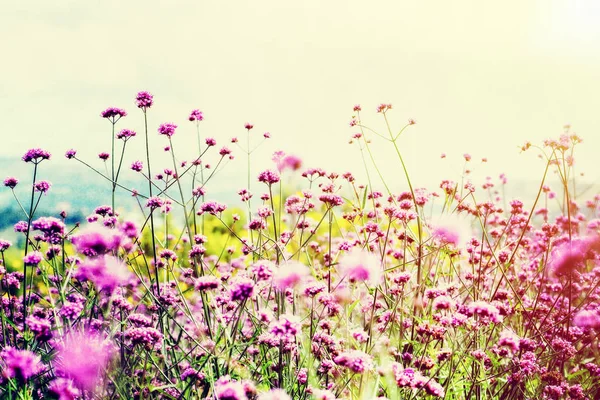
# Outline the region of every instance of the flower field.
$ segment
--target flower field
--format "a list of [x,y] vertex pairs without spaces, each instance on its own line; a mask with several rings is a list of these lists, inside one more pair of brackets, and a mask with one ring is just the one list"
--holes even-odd
[[[241,136],[222,146],[202,133],[203,112],[194,109],[186,119],[197,135],[189,144],[198,148],[195,159],[180,160],[171,140],[182,128],[173,123],[151,124],[154,95],[139,91],[129,111],[111,106],[102,112],[112,147],[97,155],[105,170],[95,167],[99,162],[80,158],[75,149],[65,150],[72,168],[92,169],[106,188],[104,199],[84,222],[67,224],[67,213],[41,216],[38,207],[52,192],[52,184],[37,177],[55,156],[40,147],[27,150],[20,161],[31,165],[31,177],[6,177],[3,190],[12,191],[23,217],[14,227],[18,241],[0,240],[0,399],[212,399],[216,400],[361,399],[600,399],[600,194],[583,200],[576,191],[575,150],[583,140],[571,131],[537,145],[526,143],[521,149],[544,160],[534,198],[507,198],[505,176],[474,183],[469,174],[472,157],[465,153],[465,174],[443,180],[437,187],[423,188],[413,181],[403,158],[401,143],[416,121],[395,128],[388,119],[393,107],[385,103],[364,112],[358,104],[352,111],[349,151],[366,174],[364,182],[351,173],[303,167],[301,158],[276,151],[271,170],[253,170],[253,151],[270,138],[246,122]],[[244,159],[246,187],[230,187],[242,206],[223,204],[211,197],[210,185],[233,157]],[[381,165],[370,143],[385,142],[397,155],[395,165]],[[394,169],[404,191],[394,192],[380,171]],[[124,155],[131,146],[144,150],[145,157],[126,166]],[[137,190],[121,183],[124,170],[133,170],[141,183]],[[127,193],[136,199],[139,209],[124,210],[117,194]],[[125,128],[127,118],[144,121],[143,133]],[[169,153],[168,166],[152,160],[157,151]],[[384,131],[373,130],[365,120],[383,120]],[[27,198],[18,197],[15,187],[31,184]],[[288,186],[291,176],[298,176],[301,187]],[[558,177],[559,186],[549,187],[550,175]]]

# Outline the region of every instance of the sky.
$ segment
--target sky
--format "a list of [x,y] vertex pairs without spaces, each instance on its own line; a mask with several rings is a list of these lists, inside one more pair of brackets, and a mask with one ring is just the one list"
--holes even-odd
[[[585,140],[576,153],[576,169],[589,182],[600,183],[596,161],[600,143],[599,95],[600,83],[600,3],[594,0],[472,1],[356,1],[352,0],[168,1],[53,1],[4,2],[0,7],[0,34],[3,38],[0,95],[2,143],[0,157],[19,157],[30,147],[43,147],[55,155],[53,162],[65,164],[65,173],[82,165],[68,164],[62,155],[71,147],[83,158],[99,166],[98,152],[110,150],[110,124],[98,115],[108,106],[124,107],[129,113],[116,127],[143,131],[143,117],[132,101],[139,90],[149,90],[155,97],[155,106],[149,111],[150,139],[158,165],[170,163],[161,149],[167,142],[155,132],[159,123],[172,122],[179,126],[173,141],[179,159],[191,159],[196,145],[195,129],[186,116],[196,107],[204,112],[201,133],[237,150],[228,143],[231,137],[245,138],[244,123],[254,123],[253,138],[257,144],[264,131],[273,135],[253,155],[253,172],[269,166],[272,153],[278,149],[302,157],[305,166],[364,176],[359,148],[347,142],[357,130],[348,126],[355,104],[362,105],[362,123],[385,135],[383,116],[375,111],[380,102],[394,105],[388,116],[395,132],[411,118],[416,121],[398,141],[415,186],[435,185],[443,178],[460,180],[466,152],[474,156],[471,167],[478,178],[506,173],[509,178],[540,179],[544,167],[533,152],[520,154],[519,147],[527,140],[539,144],[543,139],[560,136],[566,123]],[[389,144],[373,136],[372,147],[387,180],[403,183],[402,172]],[[241,189],[246,175],[244,155],[240,151],[224,171],[222,183]],[[127,162],[141,157],[144,142],[141,137],[133,139]]]

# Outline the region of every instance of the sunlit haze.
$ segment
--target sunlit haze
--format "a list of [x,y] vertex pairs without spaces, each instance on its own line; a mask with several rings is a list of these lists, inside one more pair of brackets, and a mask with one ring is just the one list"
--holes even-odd
[[[47,147],[62,164],[64,151],[74,147],[82,157],[97,162],[96,154],[110,149],[110,124],[98,115],[107,106],[123,107],[130,113],[118,125],[142,132],[142,115],[132,101],[138,90],[147,90],[155,95],[155,105],[149,114],[152,144],[160,154],[165,141],[155,133],[159,123],[172,122],[180,125],[173,143],[181,159],[192,158],[195,147],[195,129],[186,119],[188,112],[197,107],[205,113],[200,132],[228,145],[230,137],[245,137],[244,122],[254,123],[253,136],[269,131],[273,138],[256,151],[255,170],[269,165],[270,154],[279,149],[300,156],[307,165],[343,172],[349,169],[362,177],[359,150],[347,142],[356,129],[348,127],[354,104],[361,104],[363,123],[385,134],[383,118],[374,111],[379,102],[394,104],[388,115],[395,131],[412,118],[418,123],[407,130],[400,141],[413,179],[431,186],[443,178],[459,179],[463,166],[463,152],[473,155],[472,169],[482,177],[506,172],[509,177],[539,179],[544,168],[534,153],[519,154],[519,147],[526,139],[539,144],[545,137],[558,137],[567,123],[585,140],[576,155],[576,172],[584,172],[588,181],[597,182],[596,154],[600,146],[597,96],[600,91],[600,9],[596,1],[422,2],[388,1],[306,1],[297,2],[265,1],[208,2],[204,1],[159,2],[155,1],[37,1],[4,3],[0,17],[3,81],[0,86],[1,128],[4,138],[0,156],[18,158],[28,147]],[[399,172],[397,161],[385,142],[373,137],[373,146],[389,180]],[[245,161],[239,151],[225,175],[244,183]],[[142,153],[142,138],[131,146]],[[479,162],[483,156],[490,160],[486,165]]]

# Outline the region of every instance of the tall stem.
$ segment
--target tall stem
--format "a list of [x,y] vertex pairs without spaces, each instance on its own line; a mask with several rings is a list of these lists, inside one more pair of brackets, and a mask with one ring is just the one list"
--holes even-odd
[[[151,231],[152,249],[154,265],[155,272],[156,286],[156,297],[160,296],[160,288],[158,271],[156,253],[155,233],[154,226],[154,220],[153,216],[154,208],[150,208],[150,223]],[[145,137],[146,150],[147,162],[148,180],[149,184],[149,198],[153,197],[152,196],[152,178],[150,162],[149,141],[148,133],[147,114],[146,109],[143,109],[144,115]]]
[[[193,240],[191,232],[188,221],[188,214],[185,200],[181,184],[181,180],[179,177],[177,170],[177,164],[175,159],[175,155],[171,137],[169,137],[169,143],[171,150],[173,165],[177,183],[181,198],[182,206],[184,210],[185,227],[186,227],[190,243],[193,243]],[[196,276],[203,275],[203,271],[199,273],[197,264],[194,259],[193,264]]]
[[115,120],[112,124],[112,128],[111,145],[112,143],[111,152],[111,175],[112,179],[111,201],[112,212],[115,213],[115,192],[116,188],[115,181],[115,157],[114,159],[115,151]]
[[[38,164],[37,161],[34,165],[33,181],[31,195],[30,207],[28,215],[28,222],[26,236],[25,246],[25,250],[24,255],[26,256],[28,252],[30,230],[33,217],[35,197],[35,185],[37,173],[37,168]],[[24,262],[23,271],[24,275],[23,288],[23,326],[24,332],[26,328],[27,308],[27,266]]]

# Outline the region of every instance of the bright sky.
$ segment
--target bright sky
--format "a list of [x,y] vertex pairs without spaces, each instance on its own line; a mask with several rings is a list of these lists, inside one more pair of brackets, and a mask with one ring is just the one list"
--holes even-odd
[[[460,179],[463,152],[491,160],[487,165],[475,164],[483,176],[505,172],[510,176],[540,178],[543,168],[533,153],[519,155],[518,146],[528,139],[537,144],[546,137],[557,137],[566,123],[586,141],[580,148],[577,168],[597,183],[600,179],[596,161],[600,143],[600,23],[600,3],[594,0],[484,1],[324,1],[320,0],[202,1],[55,1],[4,2],[0,15],[0,34],[3,38],[0,95],[0,129],[4,138],[0,155],[17,157],[30,147],[45,147],[62,160],[65,149],[76,148],[82,156],[97,162],[96,153],[109,150],[110,125],[98,115],[107,106],[125,107],[130,114],[117,125],[142,132],[142,115],[132,101],[138,90],[147,90],[155,95],[155,107],[149,112],[153,146],[159,148],[166,143],[155,131],[161,122],[176,122],[180,127],[174,139],[182,158],[190,158],[195,147],[194,126],[185,119],[194,107],[203,110],[202,135],[215,136],[224,145],[233,136],[243,137],[245,121],[255,124],[254,135],[269,131],[274,138],[257,151],[258,167],[266,164],[273,151],[280,149],[300,156],[308,166],[361,173],[358,149],[346,143],[355,130],[348,127],[354,103],[363,105],[363,122],[375,128],[383,128],[382,117],[374,112],[378,103],[393,103],[390,119],[398,129],[411,117],[417,121],[400,141],[410,170],[416,182],[438,182],[442,178]],[[390,147],[373,139],[388,179],[402,179]],[[244,176],[245,163],[239,152],[228,176]],[[131,142],[140,152],[144,142],[140,137]],[[449,154],[447,160],[439,160],[442,152]]]

